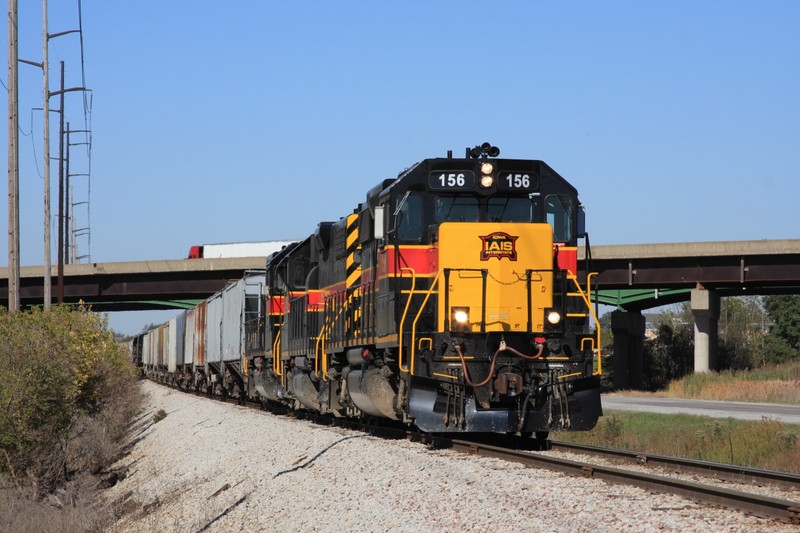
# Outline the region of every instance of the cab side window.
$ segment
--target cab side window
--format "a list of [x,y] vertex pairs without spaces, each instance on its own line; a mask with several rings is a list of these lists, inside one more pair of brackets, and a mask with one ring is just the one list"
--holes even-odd
[[398,204],[395,208],[395,227],[397,238],[401,241],[407,241],[420,242],[423,235],[422,201],[419,195],[411,193],[397,200]]
[[545,209],[546,221],[553,229],[553,239],[554,243],[565,243],[571,241],[574,233],[573,222],[573,216],[575,208],[574,202],[570,197],[561,195],[549,195],[545,201]]

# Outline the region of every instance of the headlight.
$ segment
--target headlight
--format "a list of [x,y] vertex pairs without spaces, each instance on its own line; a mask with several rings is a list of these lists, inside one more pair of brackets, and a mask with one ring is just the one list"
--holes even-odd
[[467,332],[470,331],[469,312],[469,307],[453,307],[450,311],[450,319],[451,325],[450,327],[451,331]]
[[559,311],[552,310],[547,313],[547,319],[548,323],[554,326],[559,324],[561,322],[562,318],[561,313],[557,312]]
[[482,175],[480,181],[481,187],[486,188],[491,188],[494,184],[494,177],[491,175],[494,171],[494,165],[490,162],[483,162],[480,166],[480,170]]

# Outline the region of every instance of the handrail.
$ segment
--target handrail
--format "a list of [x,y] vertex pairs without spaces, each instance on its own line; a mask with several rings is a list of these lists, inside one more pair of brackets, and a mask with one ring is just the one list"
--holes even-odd
[[[315,374],[318,378],[320,374],[319,369],[321,360],[324,355],[324,343],[328,331],[329,319],[328,313],[326,312],[326,316],[323,324],[317,336],[317,339],[315,343]],[[322,362],[324,379],[327,379],[327,372],[325,369],[327,360]],[[328,305],[326,301],[325,305],[325,309],[327,312]]]
[[[333,312],[338,307],[338,311],[335,316],[327,316],[324,324],[318,335],[315,345],[315,375],[320,376],[320,360],[322,368],[322,376],[323,380],[328,380],[327,363],[327,353],[325,350],[325,346],[332,323],[336,321],[341,315],[344,310],[348,308],[355,295],[354,290],[340,306],[333,306]],[[332,295],[331,300],[336,299]]]
[[[324,323],[317,337],[317,340],[315,344],[315,375],[319,377],[319,369],[320,361],[324,355],[324,351],[320,351],[320,346],[322,346],[322,350],[324,350],[324,338],[327,333],[327,323]],[[323,379],[327,379],[327,373],[325,369],[325,365],[323,363]],[[328,361],[324,361],[325,364]]]
[[280,346],[281,332],[279,329],[273,343],[273,373],[277,376],[283,376],[282,361],[280,357]]
[[[439,280],[443,272],[451,269],[443,269],[439,270],[433,280],[429,289],[425,292],[425,296],[418,309],[411,326],[411,338],[409,358],[410,362],[404,366],[403,349],[404,327],[411,301],[415,293],[416,273],[411,267],[401,267],[401,270],[409,271],[412,276],[412,285],[400,322],[399,330],[398,361],[400,372],[414,374],[416,341],[416,330],[417,324],[433,291],[437,288]],[[597,327],[596,341],[598,348],[602,346],[601,341],[601,332],[600,323],[588,297],[591,287],[591,279],[599,273],[591,273],[587,275],[586,292],[580,285],[575,274],[568,272],[567,276],[576,286],[578,294],[584,303]],[[597,359],[597,370],[591,374],[595,376],[602,374],[602,360],[600,350],[598,350]],[[527,279],[530,283],[530,275]]]
[[[414,295],[416,280],[416,273],[414,269],[410,267],[400,267],[401,272],[405,270],[410,271],[412,279],[411,288],[400,322],[399,327],[398,360],[398,365],[400,372],[413,374],[413,358],[412,356],[410,366],[404,368],[403,363],[403,347],[404,325],[405,321],[411,301]],[[413,331],[412,333],[412,351],[413,349]]]
[[596,333],[598,351],[597,358],[597,370],[592,373],[593,376],[602,375],[602,358],[601,354],[602,350],[601,335],[601,330],[600,323],[597,317],[588,294],[591,294],[590,290],[591,286],[591,278],[598,275],[598,273],[594,272],[587,275],[586,288],[586,292],[584,292],[578,281],[577,276],[571,273],[568,274],[568,279],[572,280],[576,287],[586,307],[589,311],[595,323],[597,330],[597,335]]
[[[434,288],[437,286],[440,276],[445,269],[441,269],[437,274],[433,280],[431,286],[428,290],[424,299],[419,308],[416,316],[412,324],[411,335],[412,333],[411,342],[410,365],[410,374],[414,376],[415,335],[417,322],[422,314],[429,298],[432,293]],[[411,296],[410,294],[409,301]],[[402,335],[402,328],[401,333]]]

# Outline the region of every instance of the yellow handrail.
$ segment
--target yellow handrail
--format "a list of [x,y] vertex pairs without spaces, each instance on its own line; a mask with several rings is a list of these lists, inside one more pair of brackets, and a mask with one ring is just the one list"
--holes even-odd
[[570,272],[568,274],[568,278],[573,281],[586,307],[589,311],[595,323],[597,330],[597,336],[596,334],[598,351],[597,356],[597,369],[592,375],[602,375],[602,358],[601,354],[602,350],[601,335],[601,330],[600,323],[596,315],[589,296],[591,289],[591,278],[599,274],[594,272],[587,275],[587,279],[586,292],[584,292],[578,281],[576,276]]
[[[320,331],[315,344],[315,374],[319,377],[320,365],[321,360],[322,372],[323,381],[328,379],[327,364],[327,353],[325,349],[325,345],[328,333],[331,327],[331,323],[337,320],[344,310],[348,308],[356,294],[353,291],[347,298],[343,305],[339,306],[335,316],[327,316],[325,323]],[[332,310],[335,311],[337,307],[335,305]]]
[[273,373],[277,376],[283,376],[282,361],[280,357],[280,343],[281,333],[278,329],[273,345]]
[[[324,356],[324,351],[319,351],[321,345],[323,350],[324,350],[324,337],[327,333],[327,324],[328,323],[324,324],[319,333],[315,345],[315,375],[319,377],[319,366],[321,358]],[[323,379],[327,379],[327,373],[325,370],[325,363],[328,361],[323,361]]]
[[[404,327],[411,301],[415,293],[416,274],[413,268],[403,266],[401,270],[409,271],[412,276],[412,285],[401,319],[399,329],[398,361],[400,372],[414,374],[414,359],[416,343],[416,325],[431,295],[436,288],[440,277],[444,269],[438,271],[432,282],[430,287],[425,293],[425,297],[419,307],[411,326],[411,351],[409,355],[410,363],[405,367],[403,363],[403,337]],[[589,312],[597,327],[596,340],[596,346],[601,347],[601,332],[600,323],[592,306],[589,296],[591,288],[591,279],[599,274],[591,272],[587,277],[586,292],[580,285],[575,275],[568,271],[568,278],[573,281],[581,298]],[[602,375],[602,366],[601,351],[598,347],[597,360],[597,369],[592,375]]]
[[[409,367],[403,367],[403,335],[405,319],[407,315],[410,304],[414,294],[416,279],[416,273],[414,269],[409,267],[401,267],[400,271],[410,271],[412,278],[411,290],[408,297],[401,319],[399,327],[398,363],[399,369],[402,373],[407,373],[411,372],[413,374]],[[412,357],[411,362],[413,368],[413,359]],[[413,346],[413,339],[412,341],[412,348]]]
[[431,286],[427,292],[425,297],[419,308],[416,316],[412,324],[411,352],[410,357],[410,372],[413,377],[414,373],[414,361],[415,341],[416,325],[422,313],[433,290],[437,285],[439,278],[443,271],[442,268],[437,274],[431,284]]

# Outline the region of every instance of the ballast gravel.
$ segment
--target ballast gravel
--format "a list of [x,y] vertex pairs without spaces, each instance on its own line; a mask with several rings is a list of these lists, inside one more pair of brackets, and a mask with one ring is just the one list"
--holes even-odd
[[[323,426],[187,394],[144,381],[147,409],[140,419],[134,447],[114,468],[128,467],[127,476],[104,494],[121,516],[110,531],[209,532],[251,531],[282,532],[447,532],[503,530],[557,532],[800,531],[800,527],[762,519],[729,510],[705,506],[680,497],[651,493],[640,489],[534,469],[496,459],[464,455],[450,450],[430,450],[425,445],[402,440],[386,440],[352,431]],[[162,408],[167,416],[153,424],[153,415]]]

